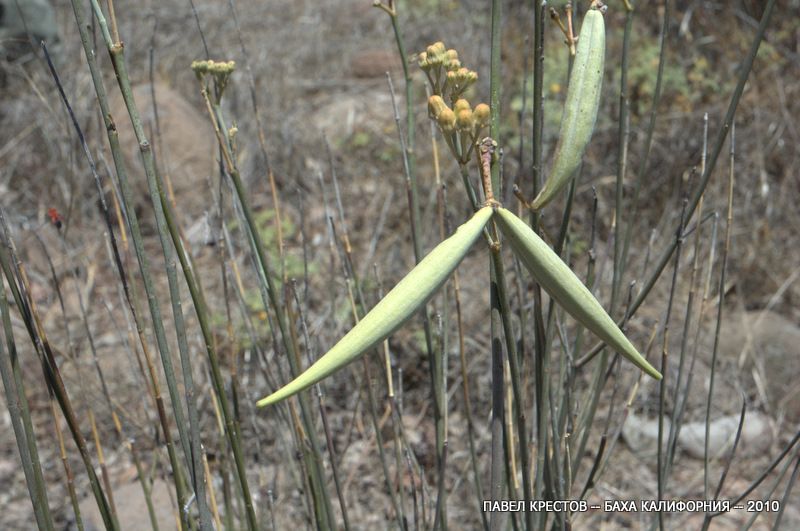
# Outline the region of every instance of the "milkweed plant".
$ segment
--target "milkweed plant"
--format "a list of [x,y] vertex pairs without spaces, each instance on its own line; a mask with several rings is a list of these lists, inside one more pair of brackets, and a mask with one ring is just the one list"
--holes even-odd
[[[315,361],[299,289],[286,273],[280,195],[271,165],[255,83],[233,0],[228,3],[246,67],[207,58],[190,64],[218,146],[220,186],[215,197],[220,236],[218,250],[226,292],[241,305],[252,348],[263,362],[258,394],[248,394],[235,352],[227,363],[212,323],[219,314],[209,302],[170,188],[138,109],[112,2],[106,4],[71,1],[113,165],[101,172],[45,43],[41,44],[49,72],[78,139],[100,198],[109,262],[118,276],[129,336],[124,343],[140,362],[143,403],[151,405],[157,453],[163,441],[169,478],[178,510],[175,521],[181,530],[275,529],[280,503],[261,466],[250,466],[242,428],[249,407],[259,464],[263,434],[256,419],[280,424],[274,438],[295,448],[296,462],[279,455],[278,465],[292,471],[303,501],[305,523],[319,529],[360,528],[354,521],[321,382],[359,358],[370,375],[368,352],[384,352],[386,395],[377,398],[371,383],[363,387],[390,509],[386,518],[398,529],[443,529],[461,524],[448,515],[448,384],[447,300],[455,298],[466,432],[470,469],[471,506],[484,530],[570,528],[581,513],[570,506],[518,513],[492,509],[503,500],[586,500],[605,468],[620,432],[608,435],[618,388],[606,404],[603,391],[613,371],[626,372],[636,381],[624,409],[627,416],[640,382],[659,387],[659,441],[655,465],[658,500],[667,497],[683,406],[673,408],[671,427],[664,424],[668,378],[666,331],[659,370],[646,358],[656,334],[645,344],[625,327],[692,232],[697,257],[703,245],[701,217],[705,190],[726,138],[776,0],[769,0],[740,72],[718,138],[709,149],[706,129],[699,181],[683,205],[675,235],[625,305],[623,287],[642,180],[651,146],[662,78],[659,68],[650,123],[632,198],[626,198],[628,134],[627,68],[635,6],[630,0],[610,4],[626,14],[621,46],[618,166],[614,217],[611,301],[606,307],[593,295],[594,258],[591,254],[585,282],[570,267],[569,225],[579,179],[601,108],[606,56],[607,7],[598,0],[567,3],[561,11],[533,1],[533,125],[532,160],[508,195],[503,188],[501,117],[501,1],[492,0],[489,93],[486,102],[475,97],[479,73],[465,66],[459,53],[437,41],[412,56],[407,54],[395,0],[373,0],[388,17],[403,70],[406,122],[402,123],[391,76],[387,74],[402,157],[415,266],[370,309],[363,299],[345,223],[331,239],[339,245],[354,325]],[[135,465],[152,528],[159,527],[146,463],[133,441],[127,407],[106,388],[82,298],[80,307],[103,392],[102,404],[113,421],[113,440],[103,440],[91,402],[79,406],[61,375],[59,353],[52,345],[3,212],[0,208],[0,264],[12,297],[0,285],[0,310],[4,340],[0,342],[0,373],[37,527],[55,529],[12,325],[11,308],[16,307],[41,365],[76,527],[84,529],[72,461],[68,458],[59,411],[68,427],[105,528],[121,529],[102,446],[117,443]],[[434,473],[419,464],[404,431],[401,378],[395,389],[387,339],[416,316],[422,316],[428,356],[435,443]],[[481,452],[470,396],[457,268],[476,246],[488,260],[490,341],[480,343],[491,368],[491,413],[488,417],[489,453]],[[239,166],[239,126],[228,125],[223,101],[242,69],[247,77],[260,150],[274,204],[278,249],[266,249]],[[544,30],[548,12],[565,36],[566,48],[546,52],[562,53],[570,71],[559,131],[549,166],[543,140]],[[117,125],[125,117],[112,115],[106,80],[113,77],[134,132],[156,222],[160,260],[149,258]],[[440,241],[425,255],[422,244],[416,116],[423,112],[417,79],[424,79],[439,207]],[[254,330],[231,232],[246,240],[275,353],[268,353]],[[445,185],[439,181],[438,144],[441,139],[458,169],[469,212],[454,231],[445,230]],[[731,169],[720,291],[722,297],[732,215],[733,173]],[[715,496],[709,477],[709,440],[705,435],[704,497],[717,498],[728,469],[723,470]],[[560,204],[564,207],[558,234],[548,234],[542,221]],[[715,222],[701,316],[706,311],[717,234]],[[168,337],[161,299],[169,300],[178,354]],[[207,392],[216,422],[202,423],[199,394]],[[673,398],[676,405],[686,371],[683,341]],[[193,355],[188,337],[195,322],[203,345],[202,356]],[[605,434],[591,429],[603,401],[608,410]],[[388,417],[394,442],[394,463],[385,448],[383,423]],[[154,263],[163,263],[169,292],[157,288]],[[105,48],[114,76],[104,76],[96,48]],[[436,334],[430,301],[444,290],[441,306]],[[66,250],[64,221],[53,208],[50,216]],[[670,14],[669,0],[662,14],[661,64]],[[714,381],[713,362],[705,417],[708,430]],[[86,408],[93,441],[86,440],[81,412]],[[593,369],[583,390],[576,384],[584,367]],[[226,307],[228,339],[236,336],[230,308]],[[184,287],[188,288],[192,320],[185,320]],[[798,440],[797,436],[766,472],[774,470]],[[583,14],[579,34],[573,31],[573,13]],[[658,510],[650,523],[663,526],[666,512]],[[737,499],[741,501],[767,477],[767,472]],[[704,527],[722,513],[705,513]],[[334,171],[339,217],[344,218]],[[58,272],[47,255],[56,288]],[[219,457],[210,465],[209,445]],[[316,405],[306,390],[315,385]],[[224,213],[226,197],[235,207]],[[201,429],[213,423],[216,435]]]

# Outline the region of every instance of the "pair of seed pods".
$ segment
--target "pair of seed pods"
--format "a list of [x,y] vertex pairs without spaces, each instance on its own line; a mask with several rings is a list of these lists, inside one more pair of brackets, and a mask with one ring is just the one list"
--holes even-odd
[[392,334],[418,311],[437,291],[459,264],[482,232],[487,223],[493,218],[511,246],[533,277],[567,312],[611,347],[654,378],[661,379],[661,374],[645,360],[583,283],[548,245],[523,221],[510,211],[498,206],[483,206],[451,236],[439,244],[415,267],[362,319],[329,351],[299,376],[282,388],[258,402],[259,406],[269,405],[289,397],[318,382],[357,358]]
[[[661,379],[661,375],[636,349],[583,283],[548,245],[524,222],[511,212],[499,206],[483,206],[452,235],[437,246],[328,352],[290,383],[258,402],[259,406],[269,405],[289,397],[313,385],[357,358],[392,334],[426,304],[456,268],[492,218],[537,283],[573,317],[607,344],[655,379]],[[542,190],[530,207],[540,209],[558,194],[574,176],[593,131],[598,110],[604,62],[605,34],[602,10],[592,8],[587,12],[581,30],[570,80],[560,134],[552,169]]]

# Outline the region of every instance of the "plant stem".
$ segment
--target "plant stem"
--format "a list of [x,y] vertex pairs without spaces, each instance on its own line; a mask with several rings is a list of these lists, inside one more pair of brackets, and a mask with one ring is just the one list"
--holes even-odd
[[36,521],[39,528],[51,531],[54,529],[41,468],[29,407],[13,334],[5,288],[0,276],[0,310],[2,314],[4,333],[8,354],[0,341],[0,374],[5,392],[6,404],[11,421]]

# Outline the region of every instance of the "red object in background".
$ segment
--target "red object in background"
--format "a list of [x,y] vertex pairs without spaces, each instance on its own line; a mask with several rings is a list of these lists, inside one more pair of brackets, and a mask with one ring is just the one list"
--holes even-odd
[[51,222],[56,228],[60,230],[62,228],[63,220],[61,216],[55,208],[49,208],[47,212],[48,217],[49,217]]

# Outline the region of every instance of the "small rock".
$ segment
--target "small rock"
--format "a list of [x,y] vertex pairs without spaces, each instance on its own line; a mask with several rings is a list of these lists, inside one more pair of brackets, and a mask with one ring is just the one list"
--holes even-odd
[[[800,377],[800,327],[795,323],[772,311],[753,311],[730,315],[723,321],[720,336],[720,355],[735,359],[744,370],[752,374],[754,369],[764,383],[764,391],[770,407],[769,413],[775,418],[781,412],[791,424],[800,422],[800,391],[796,384]],[[755,382],[751,382],[752,387],[756,387]]]
[[[757,412],[753,412],[746,415],[737,452],[739,456],[746,455],[751,456],[766,452],[772,443],[772,432],[769,418]],[[717,458],[726,454],[730,449],[734,441],[739,422],[739,416],[729,415],[712,421],[709,425],[709,453],[711,457]],[[683,424],[678,439],[679,447],[692,457],[698,459],[704,459],[705,431],[705,421]]]
[[401,64],[396,52],[389,50],[367,50],[356,54],[351,60],[350,65],[352,75],[357,78],[382,78],[387,71],[392,72],[396,72],[400,70]]
[[316,118],[315,127],[322,132],[333,142],[346,139],[352,136],[354,132],[359,131],[379,137],[387,127],[391,127],[393,123],[392,103],[389,95],[382,91],[366,91],[359,94],[338,94],[332,97],[327,97],[319,106],[314,114]]
[[[629,448],[640,457],[644,459],[655,458],[657,454],[657,446],[659,423],[658,419],[649,419],[635,415],[631,412],[625,422],[622,429],[622,436]],[[664,417],[664,435],[662,444],[665,449],[671,423],[669,418]]]
[[31,46],[28,34],[38,46],[38,41],[45,40],[52,55],[53,50],[49,47],[58,42],[58,30],[54,10],[47,0],[0,0],[0,53],[4,59],[15,59],[31,50]]

